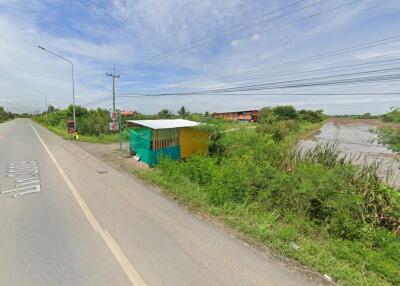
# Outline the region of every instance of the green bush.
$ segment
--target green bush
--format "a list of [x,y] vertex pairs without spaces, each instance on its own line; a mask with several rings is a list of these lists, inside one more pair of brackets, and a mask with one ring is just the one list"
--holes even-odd
[[[98,108],[94,110],[88,110],[85,108],[80,106],[76,106],[76,116],[77,130],[78,134],[82,135],[93,136],[99,137],[103,135],[112,134],[109,130],[109,121],[110,123],[109,111],[104,109]],[[73,109],[71,104],[67,109],[63,110],[55,110],[47,114],[43,114],[36,117],[36,120],[44,124],[55,127],[59,128],[61,130],[67,130],[67,126],[66,122],[73,119]]]
[[1,105],[0,107],[0,123],[14,118],[16,116],[13,113],[9,112],[7,112]]
[[[327,261],[337,261],[335,265],[348,265],[354,272],[351,276],[347,270],[336,274],[340,281],[354,281],[352,277],[361,271],[374,283],[382,279],[388,283],[396,284],[400,283],[400,271],[397,266],[400,258],[400,239],[396,234],[400,229],[400,192],[381,183],[376,175],[376,166],[355,167],[339,151],[335,145],[322,145],[308,151],[303,150],[295,152],[285,140],[278,143],[273,140],[271,135],[249,129],[243,129],[238,132],[220,133],[219,143],[225,151],[217,156],[195,155],[182,162],[163,160],[156,172],[168,186],[190,185],[190,190],[195,189],[197,198],[201,197],[202,203],[209,205],[213,213],[233,212],[231,222],[240,221],[240,216],[251,216],[253,220],[239,227],[264,241],[272,240],[276,246],[301,260],[325,263],[323,258],[313,252],[321,251],[330,257]],[[326,245],[324,249],[303,246],[298,254],[288,247],[288,243],[300,240],[308,240]],[[289,129],[296,130],[295,121],[281,121]],[[264,218],[275,218],[272,225],[268,219],[268,226],[262,225]],[[190,192],[188,188],[184,196],[186,200],[190,200]],[[319,267],[332,267],[312,264]]]
[[278,120],[284,120],[297,119],[298,115],[296,110],[293,106],[289,105],[285,106],[277,106],[272,109],[274,114],[277,116]]
[[391,111],[387,113],[382,116],[382,120],[386,122],[393,122],[400,123],[400,108],[395,108],[393,107]]
[[396,129],[394,128],[380,128],[375,132],[378,134],[378,138],[379,142],[383,144],[388,146],[389,148],[395,152],[400,152],[400,127]]
[[323,121],[326,117],[323,113],[323,111],[321,110],[315,110],[317,111],[309,110],[302,110],[298,111],[298,116],[299,120],[303,121],[307,121],[313,123],[317,123]]

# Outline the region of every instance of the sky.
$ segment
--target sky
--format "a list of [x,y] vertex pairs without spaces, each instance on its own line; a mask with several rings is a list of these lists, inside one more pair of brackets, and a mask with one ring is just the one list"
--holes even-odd
[[[235,110],[257,109],[266,106],[290,104],[300,109],[322,109],[329,114],[359,114],[367,112],[374,114],[384,113],[394,106],[400,106],[400,83],[397,77],[388,81],[305,87],[271,88],[267,90],[230,93],[214,93],[209,90],[299,80],[360,72],[366,72],[362,76],[398,76],[400,57],[400,0],[292,0],[288,1],[238,0],[107,0],[86,1],[63,0],[0,0],[0,105],[13,112],[31,112],[45,109],[45,95],[49,104],[62,108],[72,103],[71,64],[38,48],[38,44],[72,61],[74,65],[76,103],[89,108],[112,108],[112,80],[105,73],[113,71],[114,64],[120,77],[116,79],[116,106],[124,110],[135,110],[149,115],[165,108],[176,111],[183,105],[192,112],[217,112]],[[297,60],[395,36],[394,40],[314,60],[302,61]]]

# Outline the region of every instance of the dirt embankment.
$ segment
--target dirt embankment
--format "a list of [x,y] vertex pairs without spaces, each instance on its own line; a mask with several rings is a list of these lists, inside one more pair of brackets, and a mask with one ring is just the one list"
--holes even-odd
[[400,128],[400,124],[399,123],[389,122],[383,122],[382,120],[378,119],[364,119],[348,118],[336,117],[332,117],[332,118],[328,120],[332,122],[335,124],[364,124],[378,127],[378,128],[382,127],[393,128]]

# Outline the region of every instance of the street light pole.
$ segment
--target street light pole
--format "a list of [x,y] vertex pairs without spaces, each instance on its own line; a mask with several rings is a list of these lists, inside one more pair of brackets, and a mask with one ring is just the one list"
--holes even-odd
[[76,132],[76,123],[75,106],[75,100],[74,83],[74,66],[72,61],[66,58],[51,51],[41,46],[39,46],[37,47],[51,54],[68,62],[71,64],[72,76],[72,90],[73,108],[73,115],[74,129]]

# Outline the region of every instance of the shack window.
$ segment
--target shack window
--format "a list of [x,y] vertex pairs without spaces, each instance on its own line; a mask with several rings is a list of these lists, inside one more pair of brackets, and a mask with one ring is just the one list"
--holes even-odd
[[163,129],[153,130],[152,146],[152,150],[156,150],[165,148],[179,145],[179,130],[176,128],[173,128],[169,129]]

